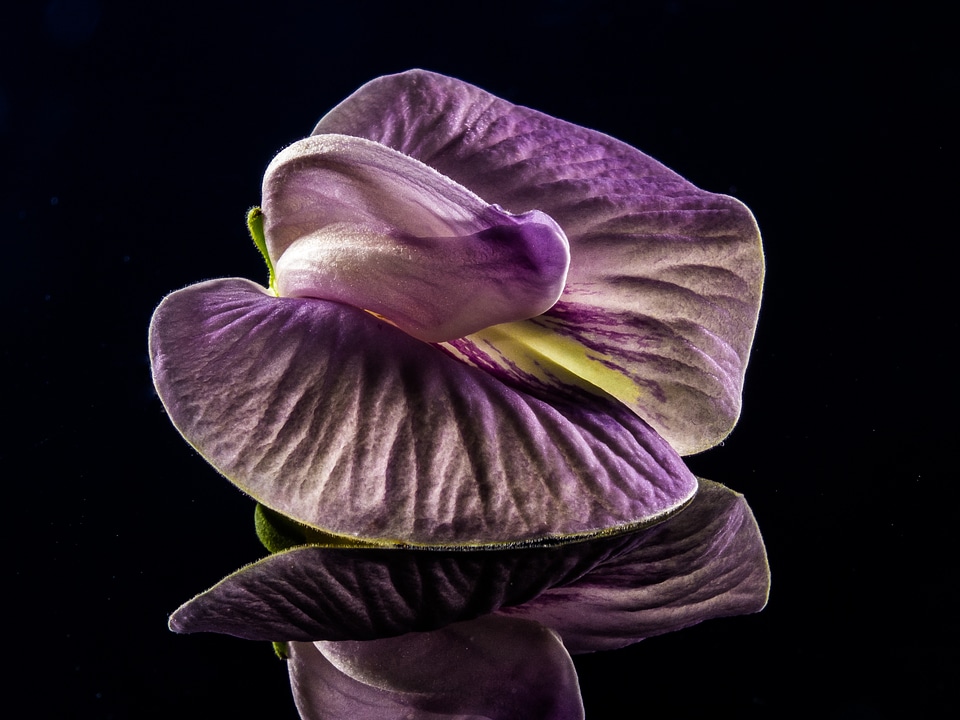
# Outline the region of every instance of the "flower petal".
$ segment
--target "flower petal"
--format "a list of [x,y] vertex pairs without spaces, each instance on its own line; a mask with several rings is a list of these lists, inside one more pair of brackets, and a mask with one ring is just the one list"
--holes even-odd
[[525,602],[552,586],[577,579],[598,564],[634,547],[643,531],[547,547],[519,547],[479,550],[303,546],[271,555],[236,572],[183,605],[170,618],[170,629],[181,633],[216,632],[254,640],[368,640],[433,629],[488,613],[504,606]]
[[579,653],[620,647],[657,635],[691,626],[706,619],[759,612],[766,605],[770,579],[764,544],[752,512],[742,496],[716,483],[701,479],[700,492],[684,512],[645,532],[634,548],[596,566],[591,572],[567,586],[550,589],[522,606],[502,609],[505,615],[533,620],[557,630],[570,652]]
[[530,318],[545,312],[557,301],[564,286],[570,252],[563,232],[552,219],[537,210],[515,216],[487,203],[465,188],[418,161],[379,144],[346,135],[325,135],[297,141],[272,160],[262,183],[267,247],[275,265],[278,295],[292,297],[311,297],[338,301],[378,313],[408,333],[423,340],[438,341],[456,338],[495,324]]
[[514,214],[539,209],[560,223],[570,242],[571,262],[566,288],[559,302],[541,318],[481,332],[448,344],[460,359],[532,387],[563,387],[571,379],[557,368],[571,370],[580,386],[597,386],[628,404],[684,455],[716,445],[732,428],[739,414],[742,382],[757,319],[764,263],[757,226],[749,210],[734,198],[704,192],[641,152],[612,138],[508,102],[453,78],[417,70],[377,79],[365,85],[320,120],[313,134],[339,133],[371,139],[417,159]]
[[156,388],[175,425],[198,451],[235,484],[269,508],[315,528],[356,538],[419,545],[491,545],[558,538],[567,540],[626,530],[658,521],[682,507],[696,491],[696,481],[666,442],[616,400],[593,396],[549,403],[518,391],[356,308],[319,300],[274,297],[250,281],[230,279],[197,284],[168,296],[155,312],[150,331],[150,349]]
[[354,642],[291,643],[290,677],[297,708],[305,720],[325,718],[349,718],[359,720],[437,720],[441,719],[536,720],[580,720],[584,714],[574,664],[555,633],[533,622],[488,616],[428,633],[415,633],[385,640]]

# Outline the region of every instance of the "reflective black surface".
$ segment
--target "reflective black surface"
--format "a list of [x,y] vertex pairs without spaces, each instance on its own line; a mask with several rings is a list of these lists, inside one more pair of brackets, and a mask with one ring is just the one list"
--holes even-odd
[[278,149],[307,133],[322,114],[367,79],[417,66],[460,77],[508,99],[614,135],[644,150],[702,187],[738,196],[755,212],[766,242],[767,287],[739,425],[723,446],[689,460],[695,472],[745,492],[765,534],[774,577],[770,605],[761,615],[715,621],[619,651],[577,659],[588,718],[624,717],[617,705],[685,717],[702,710],[726,710],[734,717],[782,717],[792,708],[836,718],[936,717],[956,676],[956,469],[946,460],[955,431],[955,240],[957,72],[943,14],[919,2],[898,13],[866,3],[652,2],[550,2],[488,4],[458,11],[445,4],[299,3],[122,3],[58,0],[18,5],[0,30],[0,204],[4,233],[3,434],[8,649],[12,691],[35,718],[295,717],[284,670],[268,645],[212,636],[175,636],[166,630],[167,615],[186,599],[262,553],[253,531],[253,504],[216,475],[175,433],[151,387],[145,332],[153,308],[168,291],[205,278],[240,275],[264,281],[266,272],[244,229],[244,212],[258,202],[261,172]]

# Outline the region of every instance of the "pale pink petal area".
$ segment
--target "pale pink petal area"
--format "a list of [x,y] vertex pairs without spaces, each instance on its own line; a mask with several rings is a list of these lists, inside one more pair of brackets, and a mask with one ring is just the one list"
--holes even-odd
[[557,221],[569,240],[571,258],[567,284],[559,302],[539,318],[495,327],[451,342],[446,346],[457,358],[530,387],[598,386],[633,408],[683,455],[710,448],[727,435],[739,417],[742,383],[757,319],[763,276],[763,259],[758,228],[750,211],[736,199],[699,189],[659,163],[619,140],[508,102],[459,80],[419,70],[376,79],[364,86],[320,120],[314,135],[332,133],[366,138],[413,157],[510,212],[542,211]]
[[191,444],[227,478],[264,505],[302,523],[340,535],[385,543],[440,546],[489,545],[577,539],[647,526],[682,508],[696,492],[696,480],[671,447],[626,407],[612,398],[590,395],[547,402],[454,359],[362,310],[323,300],[275,297],[254,283],[238,278],[197,284],[168,296],[155,312],[150,331],[150,351],[156,388],[174,424]]
[[264,229],[268,251],[275,267],[278,294],[287,297],[311,297],[342,302],[380,314],[411,335],[430,342],[453,339],[496,324],[531,318],[553,307],[563,289],[569,261],[567,238],[551,218],[536,210],[515,216],[487,203],[462,186],[420,162],[380,144],[345,135],[324,135],[303,139],[281,152],[269,165],[263,181]]
[[305,720],[344,718],[355,720],[475,720],[580,720],[584,715],[574,664],[555,633],[535,623],[493,616],[488,616],[428,633],[414,633],[386,640],[306,643],[290,643],[289,670],[296,706]]
[[499,611],[508,616],[534,620],[556,630],[572,654],[624,647],[652,636],[685,628],[708,619],[759,612],[765,606],[769,591],[770,577],[764,544],[753,515],[743,496],[715,483],[702,479],[696,499],[682,512],[644,533],[634,548],[596,566],[591,572],[566,586],[551,588],[526,604]]

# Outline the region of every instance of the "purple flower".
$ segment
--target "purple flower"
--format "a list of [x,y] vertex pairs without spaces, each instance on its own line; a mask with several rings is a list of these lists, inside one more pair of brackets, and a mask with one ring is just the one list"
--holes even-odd
[[750,212],[735,199],[703,192],[657,162],[617,140],[511,104],[453,78],[415,70],[371,81],[325,116],[309,137],[280,152],[266,171],[261,212],[251,212],[251,228],[270,265],[270,290],[243,279],[213,280],[171,294],[157,309],[149,333],[155,385],[176,427],[212,465],[257,501],[257,531],[272,555],[237,572],[181,607],[170,619],[177,632],[211,631],[285,643],[295,699],[305,718],[579,718],[584,714],[570,653],[614,648],[715,617],[760,611],[766,602],[769,576],[762,539],[743,496],[692,475],[679,457],[716,445],[737,422],[743,376],[758,313],[763,271],[759,234]]

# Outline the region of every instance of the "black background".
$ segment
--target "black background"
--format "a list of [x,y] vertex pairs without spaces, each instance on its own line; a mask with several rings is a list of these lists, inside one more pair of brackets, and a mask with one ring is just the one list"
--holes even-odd
[[56,0],[16,3],[0,28],[0,157],[4,284],[2,468],[5,493],[6,599],[7,703],[29,718],[296,718],[283,665],[262,645],[219,636],[176,636],[166,630],[166,616],[184,600],[263,553],[252,532],[252,504],[216,475],[176,434],[152,389],[145,341],[150,313],[166,292],[209,277],[266,275],[242,222],[270,158],[365,80],[417,66],[456,76],[510,100],[613,135],[635,145],[704,188],[736,195],[754,211],[766,240],[767,286],[739,426],[723,445],[689,461],[694,471],[746,493],[765,535],[773,573],[771,604],[760,616],[719,620],[618,651],[577,658],[588,719],[718,711],[733,717],[783,717],[796,711],[838,718],[939,717],[957,688],[956,471],[945,461],[956,435],[955,307],[957,69],[950,25],[935,3],[709,1],[442,3],[149,3]]

